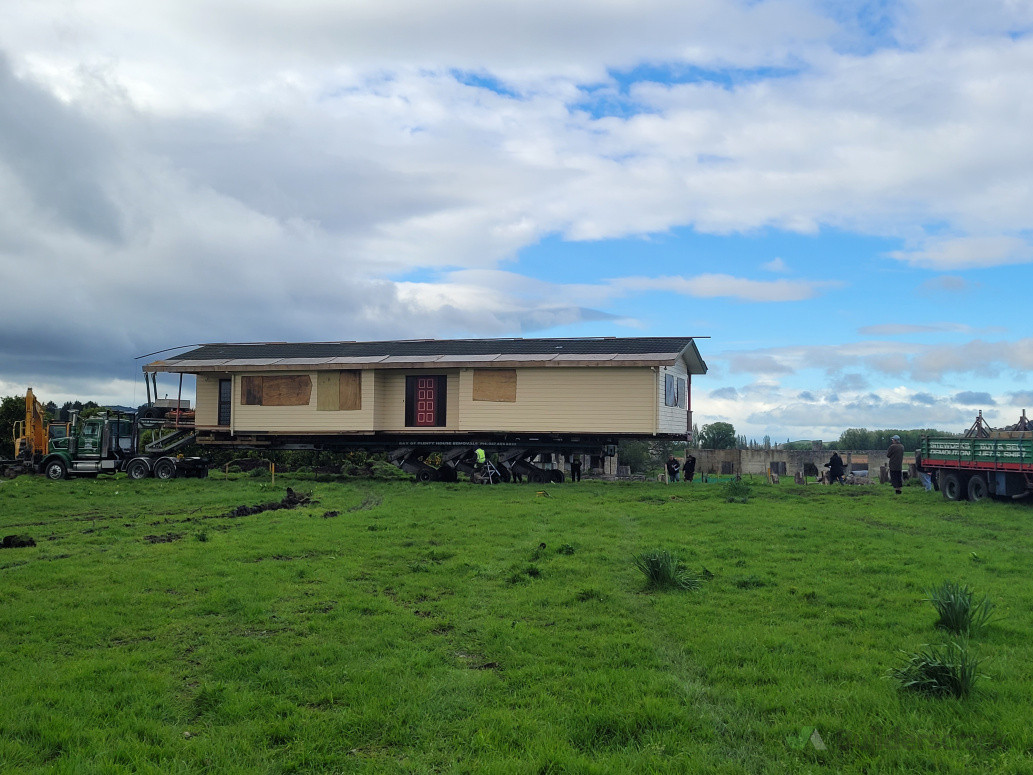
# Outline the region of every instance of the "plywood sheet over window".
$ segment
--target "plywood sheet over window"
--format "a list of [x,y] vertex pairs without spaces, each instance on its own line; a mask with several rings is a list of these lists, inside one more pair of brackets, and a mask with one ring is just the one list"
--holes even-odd
[[317,411],[361,410],[361,372],[357,370],[338,371],[321,372],[317,373]]
[[276,406],[297,406],[308,405],[311,399],[312,385],[311,378],[307,375],[292,375],[288,376],[241,376],[241,401],[243,405]]
[[472,400],[477,401],[500,402],[516,402],[517,375],[516,370],[508,369],[479,369],[473,371],[473,391]]
[[685,379],[668,373],[665,377],[665,405],[670,407],[687,408],[687,387]]

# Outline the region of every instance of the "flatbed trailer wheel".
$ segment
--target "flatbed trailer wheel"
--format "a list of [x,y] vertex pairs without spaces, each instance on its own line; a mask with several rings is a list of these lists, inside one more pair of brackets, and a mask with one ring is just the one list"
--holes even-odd
[[158,461],[154,468],[154,474],[157,479],[168,480],[175,478],[177,474],[175,463],[173,461],[166,459]]
[[148,466],[143,460],[135,460],[130,462],[126,470],[126,473],[129,478],[135,480],[139,480],[147,477],[150,473]]
[[967,486],[967,492],[969,500],[976,502],[989,497],[989,490],[987,481],[982,474],[973,474],[969,480]]
[[959,501],[966,498],[966,490],[962,480],[962,476],[958,472],[951,471],[945,473],[941,472],[941,476],[940,487],[945,499],[952,501]]

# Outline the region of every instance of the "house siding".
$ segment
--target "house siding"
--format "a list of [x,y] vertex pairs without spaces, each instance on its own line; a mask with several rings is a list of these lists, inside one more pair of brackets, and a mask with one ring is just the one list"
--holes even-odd
[[[232,424],[235,432],[259,431],[264,432],[369,432],[374,419],[374,375],[370,372],[363,372],[361,383],[361,408],[356,410],[318,411],[317,372],[297,372],[292,374],[310,377],[313,387],[308,404],[297,406],[263,406],[242,404],[241,387],[241,377],[247,375],[237,375],[234,381]],[[199,389],[198,400],[200,406],[201,394]],[[217,391],[213,397],[217,404]]]
[[[473,401],[474,368],[365,370],[361,371],[361,408],[357,410],[318,411],[318,371],[290,372],[311,377],[313,390],[308,404],[299,406],[262,406],[241,404],[241,372],[233,375],[232,427],[235,433],[434,432],[555,432],[564,433],[685,434],[688,414],[685,409],[664,406],[664,377],[667,372],[687,380],[686,369],[679,363],[679,367],[549,367],[516,369],[516,401]],[[419,429],[405,426],[406,377],[442,373],[446,378],[446,425]],[[211,373],[197,376],[197,426],[217,425],[219,380],[231,377],[227,374]]]
[[196,378],[195,421],[196,426],[216,426],[218,422],[218,389],[220,379],[230,378],[230,374],[198,374]]
[[[459,371],[454,369],[431,370],[427,369],[409,370],[384,370],[375,372],[374,382],[377,406],[373,418],[373,429],[377,431],[427,431],[458,430],[461,410],[458,404]],[[422,428],[406,427],[405,419],[406,377],[411,376],[437,374],[446,376],[446,407],[445,414],[446,424],[442,426]]]
[[[690,385],[688,372],[683,361],[679,360],[675,365],[660,368],[657,374],[656,393],[659,414],[658,431],[664,434],[686,434],[688,430],[688,415],[687,408],[690,404],[690,397],[688,393]],[[665,399],[667,374],[684,381],[686,392],[686,407],[674,407],[666,406]]]
[[466,432],[499,430],[592,433],[610,432],[623,433],[653,433],[655,408],[649,404],[649,396],[654,394],[655,371],[651,368],[589,367],[556,368],[558,367],[517,369],[516,402],[472,401],[474,368],[461,370],[459,382],[459,401],[462,412],[459,427]]

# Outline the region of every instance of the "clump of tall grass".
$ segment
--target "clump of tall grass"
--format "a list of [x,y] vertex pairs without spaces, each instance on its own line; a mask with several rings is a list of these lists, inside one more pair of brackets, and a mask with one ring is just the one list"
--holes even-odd
[[667,589],[677,589],[694,590],[700,587],[700,578],[685,567],[676,553],[657,548],[635,555],[633,559],[635,566],[646,576],[647,588],[660,590]]
[[919,652],[908,655],[905,665],[890,670],[890,676],[898,681],[902,689],[934,697],[947,697],[964,698],[972,693],[980,676],[978,672],[980,660],[971,653],[966,642],[949,642],[945,644],[923,646]]
[[739,478],[729,480],[725,486],[725,500],[729,503],[747,503],[751,492],[751,488],[748,482]]
[[949,581],[945,581],[929,591],[929,600],[933,605],[939,616],[936,627],[958,635],[966,635],[986,625],[991,619],[995,606],[986,595],[977,601],[972,590],[966,585]]

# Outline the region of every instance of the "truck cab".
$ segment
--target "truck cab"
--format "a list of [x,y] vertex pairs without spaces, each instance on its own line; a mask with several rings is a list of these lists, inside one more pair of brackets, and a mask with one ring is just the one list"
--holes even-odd
[[73,416],[64,436],[59,432],[51,434],[47,457],[43,464],[43,471],[50,479],[62,479],[70,475],[95,476],[99,473],[114,473],[121,470],[123,462],[135,448],[135,423],[131,420],[120,416],[112,417],[102,414],[82,419]]
[[58,480],[73,476],[94,477],[101,473],[114,474],[123,470],[133,479],[141,479],[152,475],[165,480],[179,476],[205,476],[207,471],[206,461],[199,458],[187,458],[171,452],[194,438],[189,432],[178,432],[173,436],[154,436],[161,423],[146,425],[145,450],[141,451],[141,425],[136,416],[104,413],[81,419],[74,412],[64,434],[52,434],[48,446],[48,453],[39,469],[50,479]]

